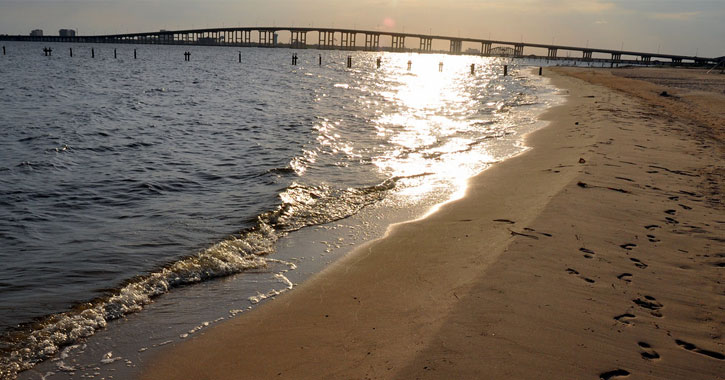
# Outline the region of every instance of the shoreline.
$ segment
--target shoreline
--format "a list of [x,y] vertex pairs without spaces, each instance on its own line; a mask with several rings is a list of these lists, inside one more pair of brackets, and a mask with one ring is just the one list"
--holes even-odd
[[[498,164],[471,179],[465,197],[445,204],[427,218],[392,226],[383,238],[358,248],[298,287],[240,318],[226,322],[160,354],[147,364],[143,378],[410,378],[475,377],[484,372],[493,377],[523,378],[602,377],[631,373],[643,378],[692,378],[693,373],[709,379],[722,367],[721,309],[717,309],[718,276],[716,235],[723,225],[717,223],[717,202],[699,208],[698,198],[717,198],[681,178],[706,159],[717,168],[720,156],[678,135],[685,126],[669,129],[657,114],[641,117],[642,104],[613,91],[558,74],[553,79],[571,93],[566,104],[544,114],[552,124],[531,134],[526,141],[533,149]],[[652,137],[644,127],[625,124],[630,117],[662,133]],[[658,159],[660,170],[626,159],[629,154],[642,161]],[[679,197],[673,215],[665,204],[674,196]],[[698,226],[698,232],[678,230],[685,225]],[[663,273],[678,280],[676,287],[664,279]],[[648,152],[645,143],[664,149]],[[693,157],[697,149],[711,157]],[[669,187],[683,187],[677,196]],[[712,171],[716,183],[723,173]]]
[[[272,256],[269,273],[253,271],[196,285],[200,289],[179,288],[146,306],[142,314],[130,314],[100,330],[92,337],[62,348],[56,358],[42,362],[19,375],[19,379],[36,378],[39,374],[56,371],[55,377],[72,378],[82,375],[95,375],[95,371],[87,370],[100,366],[100,377],[109,374],[129,378],[136,376],[135,368],[160,347],[183,341],[234,316],[248,313],[269,298],[274,298],[319,272],[321,268],[365,242],[383,237],[388,225],[422,218],[435,205],[451,199],[448,193],[437,193],[435,198],[418,202],[415,207],[393,201],[368,206],[360,213],[340,221],[302,229],[279,240],[277,252]],[[526,117],[520,132],[525,133],[544,124]],[[551,103],[553,86],[546,84],[542,99],[544,104]],[[539,113],[547,107],[527,105],[524,114]],[[514,141],[519,147],[522,138],[520,133],[502,139]],[[100,360],[109,352],[113,353],[113,362]],[[538,82],[549,83],[534,75],[530,76]],[[210,297],[203,297],[205,291]]]

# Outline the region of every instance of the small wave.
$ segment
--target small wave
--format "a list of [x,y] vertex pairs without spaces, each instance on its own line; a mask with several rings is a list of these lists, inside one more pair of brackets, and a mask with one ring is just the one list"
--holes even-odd
[[97,330],[106,326],[109,321],[140,310],[154,298],[174,288],[240,272],[248,269],[265,267],[266,263],[263,256],[271,251],[277,239],[275,231],[261,222],[256,228],[216,244],[195,255],[181,260],[150,274],[134,278],[107,296],[79,305],[66,312],[49,316],[29,324],[21,326],[0,339],[0,374],[2,378],[14,378],[18,372],[30,368],[35,364],[57,353],[59,349],[91,335]]
[[269,169],[267,172],[271,174],[275,174],[290,175],[296,174],[296,172],[292,167],[286,166],[288,167],[284,167]]
[[42,138],[49,137],[51,137],[50,136],[46,134],[42,134],[42,135],[31,136],[22,138],[17,140],[19,142],[27,142]]
[[149,147],[154,145],[154,143],[146,142],[135,142],[131,143],[124,145],[124,148],[134,149],[138,148]]
[[266,268],[270,262],[276,263],[280,261],[264,257],[274,252],[276,242],[287,233],[309,226],[324,224],[352,216],[366,206],[383,199],[388,191],[394,189],[399,180],[430,174],[424,173],[419,175],[391,178],[377,185],[359,188],[337,189],[326,185],[312,186],[294,183],[279,195],[282,202],[275,210],[259,215],[254,226],[199,252],[195,255],[184,258],[149,274],[132,278],[107,295],[79,305],[66,312],[52,315],[19,327],[0,337],[0,378],[15,378],[18,372],[31,368],[37,363],[58,354],[61,349],[94,334],[97,330],[106,326],[108,322],[141,310],[155,298],[175,288],[237,273],[248,270]]
[[277,229],[284,232],[291,232],[312,225],[319,225],[346,218],[355,214],[364,207],[384,198],[386,192],[393,189],[398,179],[392,178],[377,185],[360,188],[337,189],[326,185],[311,186],[294,183],[279,195],[283,202],[275,211],[265,214],[264,218]]

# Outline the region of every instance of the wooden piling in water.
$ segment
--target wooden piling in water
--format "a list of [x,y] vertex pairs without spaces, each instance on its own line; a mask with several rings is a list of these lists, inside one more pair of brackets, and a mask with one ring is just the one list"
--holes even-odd
[[541,76],[543,72],[543,67],[540,67],[539,70],[539,76]]
[[240,64],[241,62],[241,52],[240,50],[238,58]]
[[506,65],[504,65],[504,69],[503,76],[507,76],[508,72],[508,66]]
[[137,53],[135,48],[134,51],[134,59],[137,59]]
[[69,53],[70,57],[73,57],[73,51],[72,47],[70,48],[69,49]]
[[92,56],[92,58],[95,58],[95,55],[93,47],[91,50]]
[[381,66],[381,62],[382,60],[379,56],[376,61],[377,65],[377,68],[380,68]]
[[2,47],[3,55],[6,55],[6,47],[3,45]]
[[117,50],[118,49],[114,48],[114,59],[117,59]]
[[471,64],[470,67],[470,71],[471,75],[474,75],[475,73],[475,64]]

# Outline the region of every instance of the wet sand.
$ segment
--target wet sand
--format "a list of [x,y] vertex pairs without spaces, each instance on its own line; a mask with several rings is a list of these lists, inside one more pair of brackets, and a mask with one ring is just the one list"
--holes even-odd
[[[568,91],[568,102],[544,115],[552,124],[527,138],[532,150],[499,164],[471,179],[465,198],[446,204],[425,219],[392,226],[384,238],[364,245],[291,292],[158,354],[146,367],[143,379],[441,379],[445,378],[582,379],[718,379],[725,371],[723,332],[725,324],[723,273],[725,262],[725,216],[721,186],[725,172],[722,139],[724,96],[716,91],[700,91],[697,97],[688,97],[687,90],[614,74],[609,70],[564,70],[568,75],[551,73],[555,84]],[[571,75],[596,83],[592,85]]]

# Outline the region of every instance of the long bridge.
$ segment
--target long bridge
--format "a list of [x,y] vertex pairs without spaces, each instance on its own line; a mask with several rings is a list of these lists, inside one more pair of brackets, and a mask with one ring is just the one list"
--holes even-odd
[[[444,52],[450,54],[473,54],[469,51],[485,56],[508,56],[521,58],[529,56],[550,59],[572,59],[588,61],[635,62],[641,64],[652,64],[661,58],[674,65],[686,63],[700,65],[717,64],[722,62],[723,58],[712,58],[584,47],[482,39],[408,33],[332,28],[296,27],[230,27],[218,28],[179,30],[161,30],[156,32],[103,35],[77,36],[40,36],[0,35],[0,40],[11,41],[65,42],[78,43],[154,44],[173,45],[204,45],[250,47],[286,47],[300,49],[309,48],[324,49],[433,53],[433,41],[445,41],[450,48]],[[524,54],[526,48],[535,48],[545,50],[547,55]],[[280,42],[278,32],[289,32],[289,43]],[[464,43],[476,48],[466,51],[462,49]],[[410,47],[406,47],[406,40],[419,43]],[[389,45],[382,45],[383,38],[390,41]],[[560,52],[568,52],[568,57],[561,57]],[[313,33],[313,39],[308,41],[309,33]]]

